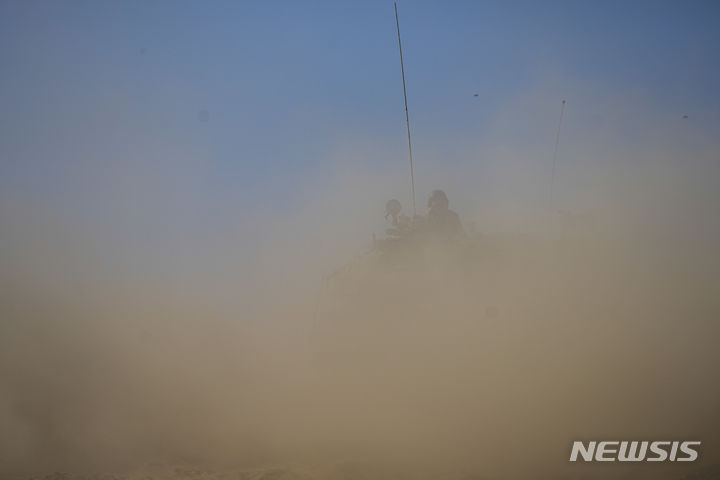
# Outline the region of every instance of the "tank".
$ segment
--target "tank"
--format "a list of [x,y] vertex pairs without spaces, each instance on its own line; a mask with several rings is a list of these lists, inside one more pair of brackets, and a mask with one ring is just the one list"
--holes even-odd
[[449,344],[472,347],[487,328],[505,320],[510,312],[505,306],[513,300],[507,298],[508,288],[532,261],[527,252],[537,251],[539,240],[526,235],[477,233],[472,225],[453,236],[436,235],[429,225],[428,216],[402,217],[390,200],[385,217],[390,224],[383,237],[374,239],[371,247],[367,252],[328,276],[317,301],[311,342],[315,353],[327,365],[336,365],[370,356],[395,359],[399,350],[426,354],[440,345],[442,349]]

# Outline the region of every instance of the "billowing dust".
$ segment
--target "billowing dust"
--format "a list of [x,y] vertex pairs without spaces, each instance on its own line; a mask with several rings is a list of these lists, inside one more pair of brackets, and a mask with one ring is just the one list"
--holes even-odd
[[[609,170],[561,213],[547,214],[545,204],[514,216],[514,203],[498,201],[498,185],[486,185],[495,195],[487,198],[461,184],[419,185],[421,214],[428,190],[443,186],[465,224],[466,237],[453,245],[421,245],[408,261],[398,263],[369,250],[372,230],[381,238],[384,200],[405,193],[404,175],[384,184],[380,175],[354,172],[331,178],[296,210],[250,219],[240,228],[230,221],[212,235],[165,239],[173,251],[143,250],[137,237],[118,237],[118,230],[68,223],[49,206],[4,204],[2,214],[4,244],[0,310],[0,477],[25,478],[59,471],[79,475],[113,472],[133,478],[216,475],[221,478],[679,478],[719,459],[720,286],[717,250],[717,200],[699,174],[679,177],[669,169],[651,174]],[[700,465],[584,465],[567,463],[572,440],[701,440]],[[161,220],[161,212],[151,210],[147,218]],[[520,182],[507,188],[521,195]],[[424,173],[428,184],[433,181],[429,166]]]

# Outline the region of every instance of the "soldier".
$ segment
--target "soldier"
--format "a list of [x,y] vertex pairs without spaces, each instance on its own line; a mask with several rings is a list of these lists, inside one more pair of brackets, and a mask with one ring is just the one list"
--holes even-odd
[[401,203],[396,199],[390,199],[386,204],[386,212],[385,217],[386,221],[391,216],[391,222],[394,227],[397,227],[399,223],[398,217],[399,217],[401,209]]
[[408,237],[412,233],[410,221],[408,216],[401,214],[401,203],[396,199],[391,199],[386,203],[385,214],[385,220],[390,222],[391,226],[385,230],[387,236],[382,239],[377,239],[373,233],[373,242],[374,248],[383,253],[382,261],[390,263],[396,263],[398,259],[398,255],[407,248]]
[[427,232],[436,238],[446,240],[453,240],[460,237],[464,234],[459,217],[456,212],[449,209],[449,202],[445,193],[441,190],[434,190],[431,194],[428,200],[428,212],[425,224]]
[[410,220],[408,216],[401,214],[401,203],[396,199],[391,199],[386,204],[386,210],[385,219],[391,218],[390,220],[392,227],[386,230],[386,234],[396,237],[404,236],[410,232]]

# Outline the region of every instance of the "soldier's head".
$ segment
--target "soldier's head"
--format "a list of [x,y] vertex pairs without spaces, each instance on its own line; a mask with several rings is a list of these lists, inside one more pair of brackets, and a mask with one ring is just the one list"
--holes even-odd
[[428,206],[429,210],[435,211],[442,210],[447,210],[449,207],[449,202],[447,197],[445,193],[441,190],[433,190],[428,200]]

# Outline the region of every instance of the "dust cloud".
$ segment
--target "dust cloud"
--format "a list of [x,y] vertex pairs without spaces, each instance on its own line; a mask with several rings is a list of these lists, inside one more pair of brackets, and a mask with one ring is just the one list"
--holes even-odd
[[605,99],[573,110],[584,89],[569,98],[553,205],[548,204],[547,178],[555,122],[546,119],[557,107],[536,92],[508,107],[482,140],[458,146],[453,171],[418,153],[419,214],[430,189],[443,187],[464,222],[467,235],[458,245],[426,246],[398,269],[370,250],[372,232],[384,237],[383,209],[386,199],[400,197],[408,214],[408,190],[400,148],[377,152],[399,165],[390,171],[371,171],[348,145],[329,156],[336,167],[307,181],[293,207],[272,210],[238,205],[231,196],[208,206],[194,188],[198,171],[173,165],[174,177],[167,179],[162,160],[117,166],[84,200],[102,202],[107,214],[92,221],[65,216],[62,204],[5,193],[0,216],[3,237],[0,312],[0,477],[17,479],[59,471],[80,474],[138,471],[153,477],[159,464],[239,473],[240,478],[348,478],[680,478],[697,467],[676,464],[616,466],[568,464],[572,440],[701,440],[700,464],[718,463],[720,315],[717,197],[718,145],[653,111],[621,111]]

